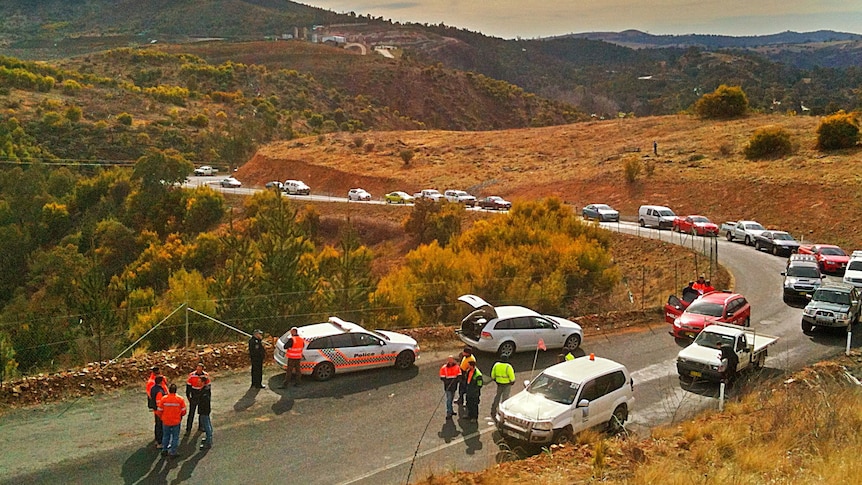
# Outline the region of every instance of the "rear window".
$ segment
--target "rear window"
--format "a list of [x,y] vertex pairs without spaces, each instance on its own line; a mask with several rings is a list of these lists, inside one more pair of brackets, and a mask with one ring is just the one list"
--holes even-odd
[[307,349],[315,350],[316,349],[321,349],[332,348],[331,337],[320,337],[322,338],[317,338],[311,341],[307,345]]
[[661,211],[657,211],[660,216],[670,217],[675,216],[674,212],[673,212],[669,210],[659,210]]

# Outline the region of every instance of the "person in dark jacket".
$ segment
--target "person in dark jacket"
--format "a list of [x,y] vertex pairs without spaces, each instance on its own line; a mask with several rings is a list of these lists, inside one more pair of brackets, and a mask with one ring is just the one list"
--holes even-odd
[[471,421],[478,421],[479,413],[479,408],[481,389],[483,385],[483,375],[476,365],[475,360],[468,362],[468,369],[463,378],[466,384],[466,396],[467,419]]
[[738,356],[731,345],[721,345],[721,359],[727,361],[727,366],[725,370],[723,378],[724,382],[729,384],[735,379],[739,361]]
[[211,399],[212,395],[211,386],[211,381],[208,381],[208,384],[201,390],[198,403],[199,425],[204,430],[205,436],[201,442],[200,449],[208,449],[212,447],[213,431],[210,415],[211,413]]
[[161,374],[154,377],[154,385],[150,387],[148,399],[148,407],[153,412],[154,418],[154,436],[156,444],[156,448],[161,449],[162,447],[163,433],[163,424],[160,415],[156,413],[158,406],[158,401],[166,394],[168,389],[164,378]]
[[[200,362],[196,365],[196,370],[189,374],[186,385],[186,397],[189,402],[189,411],[187,417],[186,430],[185,434],[189,435],[192,430],[194,419],[194,414],[197,408],[202,391],[210,385],[209,375],[204,369],[204,364]],[[203,425],[199,423],[199,430],[204,431]]]
[[255,330],[248,343],[249,349],[249,356],[251,363],[251,387],[260,389],[264,389],[266,386],[262,384],[262,377],[263,363],[266,352],[263,346],[262,339],[262,330]]

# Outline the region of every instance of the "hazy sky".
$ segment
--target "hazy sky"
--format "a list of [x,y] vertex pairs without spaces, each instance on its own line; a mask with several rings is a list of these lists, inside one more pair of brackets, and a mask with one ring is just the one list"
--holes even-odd
[[481,32],[488,35],[506,38],[530,38],[591,31],[616,31],[635,29],[655,34],[684,34],[691,33],[741,35],[769,34],[790,30],[801,32],[825,29],[847,32],[862,33],[862,0],[490,0],[298,0],[303,3],[343,13],[351,11],[391,20],[436,24],[442,22],[447,25]]

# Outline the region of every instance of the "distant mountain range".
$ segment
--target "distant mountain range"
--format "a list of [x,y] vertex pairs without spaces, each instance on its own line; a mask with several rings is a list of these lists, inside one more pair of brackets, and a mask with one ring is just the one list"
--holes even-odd
[[791,45],[856,41],[862,41],[862,35],[828,30],[821,30],[801,33],[790,31],[767,35],[749,36],[735,36],[700,34],[672,35],[655,35],[636,30],[628,30],[620,32],[591,32],[572,34],[555,38],[577,38],[593,40],[598,40],[631,47],[653,48],[662,47],[688,47],[693,46],[708,49],[724,49],[733,48],[752,49],[769,46]]

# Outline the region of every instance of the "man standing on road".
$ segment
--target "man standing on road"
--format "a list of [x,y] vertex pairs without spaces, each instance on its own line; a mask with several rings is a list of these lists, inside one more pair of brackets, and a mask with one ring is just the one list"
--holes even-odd
[[168,392],[168,388],[162,375],[156,375],[154,382],[149,391],[148,404],[154,415],[154,436],[157,450],[162,448],[163,434],[163,424],[159,414],[157,413],[158,403]]
[[[159,366],[153,366],[151,369],[151,373],[148,378],[145,388],[146,393],[149,401],[149,397],[152,389],[155,384],[156,378],[161,375]],[[165,393],[167,393],[167,384],[163,382]]]
[[213,430],[210,417],[211,411],[211,380],[207,379],[207,383],[203,388],[200,393],[198,405],[199,419],[199,425],[205,433],[205,437],[201,441],[200,449],[208,449],[212,447],[212,440]]
[[251,387],[260,389],[264,389],[266,386],[262,384],[262,379],[263,363],[266,353],[261,339],[262,337],[262,331],[258,329],[253,332],[253,336],[249,339],[248,346],[249,356],[251,363]]
[[453,409],[454,394],[457,389],[461,373],[460,367],[456,362],[454,356],[449,355],[446,363],[440,368],[440,378],[444,386],[447,413],[446,420],[450,419],[456,414]]
[[468,346],[462,351],[460,365],[461,375],[459,385],[459,396],[457,400],[459,407],[464,405],[464,399],[466,395],[467,384],[466,379],[466,374],[469,369],[469,362],[476,362],[475,356],[472,353],[472,348]]
[[724,382],[729,385],[735,378],[739,362],[738,356],[731,345],[726,344],[721,346],[721,359],[726,361],[726,368],[723,377]]
[[493,365],[490,376],[496,384],[496,393],[492,403],[491,416],[496,422],[497,416],[497,410],[500,402],[507,400],[515,380],[515,375],[513,367],[508,362],[508,356],[500,356],[500,360]]
[[479,408],[481,389],[483,385],[483,375],[476,365],[475,359],[468,362],[468,369],[463,378],[465,382],[466,390],[466,397],[467,419],[470,421],[478,421],[479,413]]
[[300,386],[301,380],[301,362],[305,345],[305,341],[302,337],[298,335],[298,328],[294,327],[290,329],[290,336],[285,343],[285,351],[287,359],[286,373],[282,387],[286,387],[293,379],[294,374],[297,376],[293,386]]
[[161,398],[158,404],[157,412],[161,419],[163,424],[164,432],[162,444],[162,455],[169,455],[173,457],[177,455],[177,449],[179,442],[179,434],[182,418],[186,413],[186,407],[185,400],[176,394],[177,390],[176,384],[171,384],[169,388],[169,394]]
[[[196,367],[196,370],[189,374],[186,385],[186,396],[189,402],[189,410],[187,418],[186,430],[185,434],[188,435],[191,433],[194,419],[194,415],[199,403],[200,397],[202,392],[205,387],[209,386],[209,375],[205,372],[203,363],[199,362]],[[198,428],[203,431],[202,423]]]

